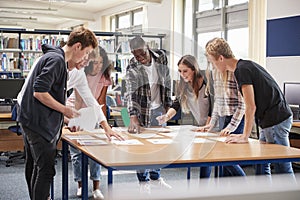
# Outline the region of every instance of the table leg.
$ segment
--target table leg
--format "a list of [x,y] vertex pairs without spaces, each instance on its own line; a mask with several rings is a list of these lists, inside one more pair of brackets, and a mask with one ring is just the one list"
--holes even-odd
[[219,166],[219,177],[223,177],[223,166]]
[[190,179],[191,169],[189,166],[187,169],[187,179]]
[[113,182],[113,169],[109,167],[107,168],[108,172],[108,185],[112,184]]
[[88,155],[87,157],[84,153],[80,153],[82,154],[82,199],[84,200],[88,200]]
[[219,171],[217,170],[219,170],[219,166],[214,166],[214,176],[216,179],[219,175]]
[[68,200],[68,146],[67,142],[63,141],[62,142],[62,190],[63,200]]

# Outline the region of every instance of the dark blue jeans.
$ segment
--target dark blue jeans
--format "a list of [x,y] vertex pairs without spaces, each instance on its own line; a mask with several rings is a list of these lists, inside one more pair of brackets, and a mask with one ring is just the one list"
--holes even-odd
[[[238,165],[233,165],[231,166],[223,166],[223,176],[246,176],[246,175],[242,168]],[[232,116],[225,116],[219,118],[219,126],[222,130],[223,129],[230,123]],[[200,178],[206,178],[210,177],[211,171],[212,171],[212,167],[201,167],[200,170]],[[236,130],[230,134],[241,134],[243,133],[244,123],[244,116]]]
[[[139,181],[145,181],[156,180],[160,178],[160,169],[148,169],[144,170],[137,170],[137,176]],[[163,107],[161,105],[159,108],[152,110],[151,111],[150,122],[150,126],[159,126],[158,122],[156,119],[156,117],[160,116],[163,114],[165,114],[165,111]]]

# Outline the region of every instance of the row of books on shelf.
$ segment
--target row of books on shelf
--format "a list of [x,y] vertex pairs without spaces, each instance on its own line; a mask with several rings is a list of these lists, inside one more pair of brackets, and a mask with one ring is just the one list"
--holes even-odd
[[[32,37],[25,39],[21,39],[19,45],[19,41],[18,37],[14,38],[10,37],[0,36],[0,49],[20,49],[24,51],[25,50],[40,51],[42,50],[41,46],[43,45],[41,44],[49,44],[53,46],[64,46],[67,40],[67,37],[65,38],[61,36],[42,37],[38,37],[34,38]],[[131,52],[130,49],[129,41],[127,40],[118,42],[118,46],[115,46],[115,39],[99,39],[99,45],[105,49],[107,53],[121,53],[128,54]],[[158,43],[154,40],[150,40],[152,41],[147,41],[147,45],[151,48],[157,48],[159,47]]]

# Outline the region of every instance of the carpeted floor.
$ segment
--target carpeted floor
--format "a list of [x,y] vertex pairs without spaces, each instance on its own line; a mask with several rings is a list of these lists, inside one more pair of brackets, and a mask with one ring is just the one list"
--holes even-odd
[[[27,188],[24,176],[24,164],[18,164],[8,167],[5,166],[5,157],[1,155],[0,160],[0,200],[29,200]],[[117,184],[126,186],[127,183],[134,186],[139,187],[135,172],[136,171],[115,171],[114,174],[114,183]],[[185,168],[180,168],[176,169],[163,169],[161,173],[166,182],[171,182],[181,180],[186,180],[186,172],[187,172]],[[54,199],[58,200],[62,198],[61,169],[61,158],[57,158],[57,162],[56,169],[57,172],[54,181]],[[77,184],[73,181],[73,177],[71,167],[71,163],[69,163],[69,199],[80,199],[75,196]],[[101,189],[105,197],[108,193],[107,180],[107,172],[105,168],[102,168],[102,173]],[[197,179],[199,175],[199,168],[192,168],[191,173],[191,179]],[[254,175],[254,170],[253,166],[245,166],[244,169],[247,175]],[[89,180],[89,194],[91,197],[92,184]],[[298,173],[300,170],[295,168],[295,172]]]

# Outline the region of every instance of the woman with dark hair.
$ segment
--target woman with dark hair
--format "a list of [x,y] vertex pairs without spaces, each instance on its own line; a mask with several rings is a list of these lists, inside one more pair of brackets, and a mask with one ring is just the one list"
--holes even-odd
[[[84,68],[88,85],[93,95],[100,105],[104,105],[102,107],[103,113],[106,113],[106,95],[108,86],[111,85],[110,72],[111,74],[111,64],[109,61],[107,54],[103,48],[99,47],[89,54],[89,62],[88,66]],[[93,160],[89,160],[90,170],[90,176],[93,181],[93,199],[104,199],[104,197],[100,190],[100,176],[101,166]],[[74,148],[70,147],[71,158],[73,167],[74,179],[78,183],[77,196],[80,197],[81,195],[82,182],[81,181],[81,152]],[[82,99],[77,90],[74,91],[68,99],[67,105],[74,106],[77,110],[86,106]]]

